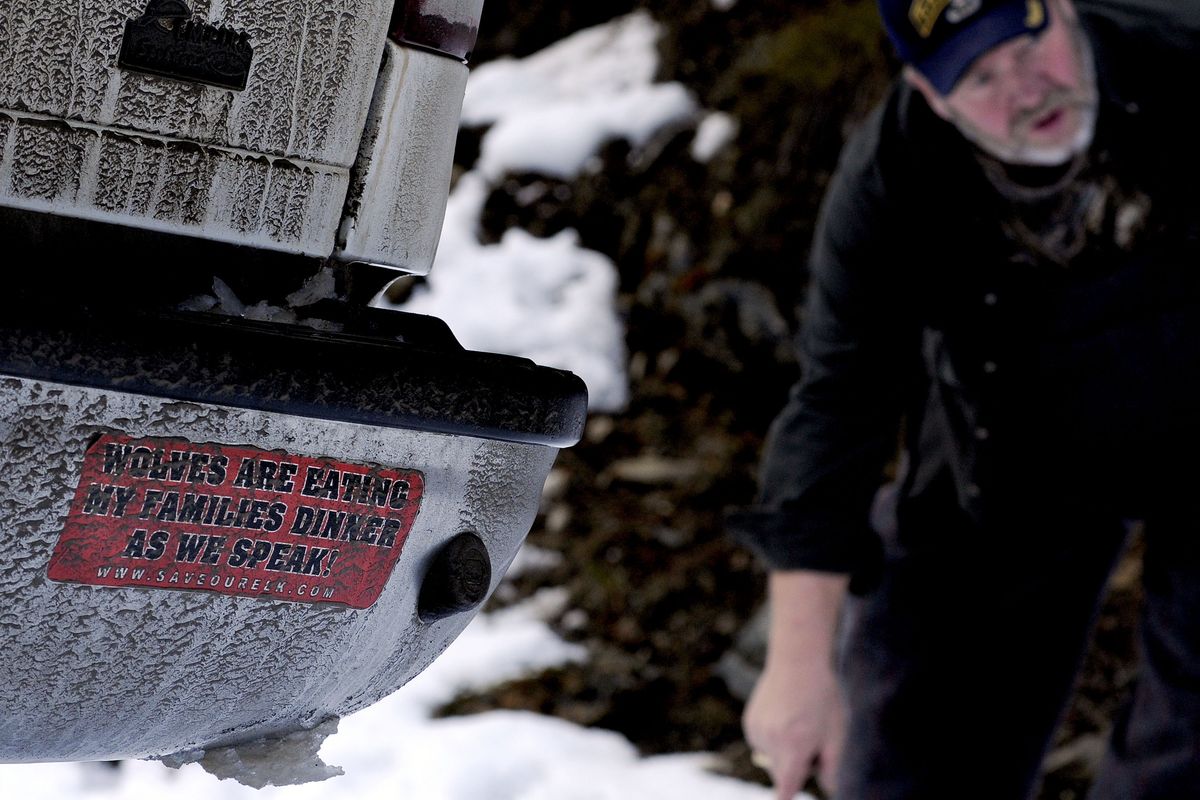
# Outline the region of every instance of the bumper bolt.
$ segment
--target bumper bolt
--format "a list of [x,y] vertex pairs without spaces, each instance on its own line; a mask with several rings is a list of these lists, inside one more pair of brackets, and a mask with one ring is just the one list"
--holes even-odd
[[490,585],[492,569],[486,546],[474,532],[463,532],[451,539],[436,553],[424,578],[418,599],[418,618],[427,623],[475,608],[485,599]]

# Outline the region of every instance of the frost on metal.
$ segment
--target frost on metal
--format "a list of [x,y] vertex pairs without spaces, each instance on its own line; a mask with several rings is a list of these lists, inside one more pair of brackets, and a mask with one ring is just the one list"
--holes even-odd
[[324,739],[337,732],[338,718],[331,718],[311,729],[303,729],[281,736],[267,737],[242,744],[207,750],[194,750],[163,757],[162,761],[166,766],[177,769],[188,763],[199,763],[202,768],[219,779],[230,779],[259,790],[268,786],[283,786],[322,781],[345,774],[342,768],[326,764],[318,754]]
[[446,58],[389,44],[364,134],[359,161],[361,166],[350,188],[338,254],[341,259],[393,265],[413,274],[427,274],[435,256],[447,200],[455,141],[450,133],[456,130],[468,73],[464,66]]
[[113,125],[167,136],[349,167],[357,149],[392,6],[390,0],[294,0],[244,0],[236,3],[217,0],[190,0],[191,11],[205,22],[248,34],[255,53],[246,89],[240,92],[151,76],[117,67],[126,21],[144,14],[149,0],[78,0],[72,3],[16,0],[0,7],[0,108],[17,109],[106,126]]
[[[465,529],[480,535],[494,563],[492,590],[515,555],[536,513],[540,487],[555,455],[553,448],[273,414],[13,378],[0,379],[0,553],[0,738],[0,762],[142,758],[197,749],[209,751],[267,737],[281,737],[369,705],[403,685],[434,659],[464,628],[473,614],[463,613],[426,626],[417,621],[416,605],[424,570],[441,545]],[[172,437],[421,470],[427,483],[425,501],[384,590],[374,605],[363,610],[183,590],[93,586],[47,580],[47,567],[79,481],[83,455],[94,435],[107,431],[142,437]]]
[[[118,67],[126,24],[146,13],[150,0],[79,0],[73,4],[16,0],[0,7],[0,205],[188,235],[317,257],[337,255],[424,273],[432,262],[444,210],[467,68],[451,59],[399,47],[385,39],[393,4],[388,0],[245,0],[190,0],[195,19],[247,42],[254,51],[245,90],[235,90]],[[386,69],[378,74],[386,43]],[[348,193],[352,169],[356,188]]]
[[345,169],[279,158],[259,157],[225,148],[206,146],[20,114],[0,112],[0,205],[137,226],[324,257],[331,252],[349,175]]

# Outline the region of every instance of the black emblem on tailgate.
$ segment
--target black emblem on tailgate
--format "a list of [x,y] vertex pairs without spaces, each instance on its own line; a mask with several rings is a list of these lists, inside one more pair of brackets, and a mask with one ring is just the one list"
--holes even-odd
[[193,16],[190,7],[181,0],[151,0],[143,16],[127,21],[118,63],[121,68],[192,82],[197,82],[238,90],[245,89],[253,53],[248,34],[208,23]]

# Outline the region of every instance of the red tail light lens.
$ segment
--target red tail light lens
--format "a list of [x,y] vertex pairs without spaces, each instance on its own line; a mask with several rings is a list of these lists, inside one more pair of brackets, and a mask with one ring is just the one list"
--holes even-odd
[[476,42],[483,0],[398,0],[395,4],[389,29],[389,38],[400,44],[426,49],[458,59],[465,63],[469,58]]

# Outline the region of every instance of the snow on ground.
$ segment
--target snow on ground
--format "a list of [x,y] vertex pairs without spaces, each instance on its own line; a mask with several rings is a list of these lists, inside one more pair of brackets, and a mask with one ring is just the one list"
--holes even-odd
[[697,113],[696,102],[680,83],[652,83],[658,64],[656,44],[662,32],[647,12],[641,11],[577,33],[523,60],[502,59],[480,66],[471,76],[464,101],[463,123],[470,126],[492,125],[482,140],[479,169],[492,180],[509,171],[527,171],[565,179],[575,177],[606,140],[622,137],[638,147],[666,125],[688,119]]
[[576,372],[589,387],[589,406],[596,411],[621,411],[628,399],[623,330],[614,308],[617,283],[615,267],[604,255],[582,248],[571,230],[543,240],[516,229],[506,232],[499,243],[486,245],[479,241],[479,218],[489,192],[506,172],[533,172],[568,180],[586,168],[604,142],[621,137],[640,147],[665,126],[692,119],[699,113],[692,95],[678,83],[652,83],[658,64],[656,43],[662,31],[646,12],[638,12],[578,33],[522,60],[503,59],[480,66],[470,76],[463,108],[463,124],[487,128],[477,166],[461,177],[451,195],[438,253],[428,280],[401,308],[443,318],[466,348],[524,356],[543,364]]
[[584,379],[589,391],[589,407],[599,411],[619,411],[628,400],[623,329],[614,308],[618,277],[612,263],[602,254],[580,247],[574,231],[564,231],[549,239],[538,239],[519,229],[509,229],[498,244],[484,245],[477,240],[478,220],[490,187],[478,172],[463,174],[449,201],[438,258],[426,283],[401,307],[411,312],[436,316],[446,321],[462,344],[470,349],[524,356],[540,364],[570,370]]
[[[339,732],[326,740],[319,754],[328,764],[341,766],[346,774],[318,784],[257,790],[213,778],[194,763],[173,771],[156,762],[124,762],[118,770],[99,764],[0,765],[0,797],[34,800],[83,797],[98,800],[249,800],[323,800],[391,798],[430,800],[768,800],[769,790],[707,773],[712,755],[692,754],[640,758],[632,744],[619,735],[529,713],[499,712],[432,720],[431,712],[463,690],[477,689],[584,658],[585,651],[558,638],[543,620],[562,613],[568,598],[562,589],[545,589],[515,607],[478,617],[435,663],[395,695],[340,722]],[[497,245],[480,244],[477,221],[493,181],[507,169],[534,170],[567,178],[584,168],[603,140],[623,136],[638,146],[661,127],[696,114],[695,103],[680,85],[655,83],[657,27],[646,13],[638,13],[578,34],[522,61],[503,61],[481,67],[470,79],[464,117],[470,125],[492,124],[483,142],[481,165],[461,178],[451,198],[438,259],[428,281],[404,308],[444,318],[467,347],[522,355],[576,372],[588,383],[594,409],[618,410],[627,400],[623,332],[615,311],[616,273],[605,256],[581,248],[571,231],[541,241],[520,230],[509,231]],[[554,554],[534,550],[517,560],[518,572],[554,563]],[[717,121],[705,140],[718,143],[727,133]]]

